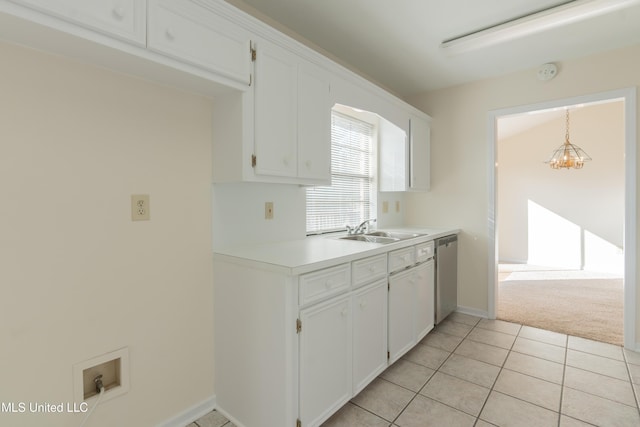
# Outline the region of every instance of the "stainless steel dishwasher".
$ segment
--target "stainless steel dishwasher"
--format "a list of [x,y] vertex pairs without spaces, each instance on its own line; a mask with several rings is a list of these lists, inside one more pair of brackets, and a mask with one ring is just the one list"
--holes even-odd
[[457,235],[450,235],[435,240],[435,259],[436,263],[435,272],[436,277],[435,284],[435,299],[436,303],[435,312],[435,324],[439,323],[451,313],[457,309]]

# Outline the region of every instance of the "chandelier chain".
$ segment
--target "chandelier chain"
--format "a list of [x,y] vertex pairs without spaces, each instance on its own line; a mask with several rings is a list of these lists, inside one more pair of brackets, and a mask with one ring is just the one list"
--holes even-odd
[[565,139],[566,143],[569,143],[570,140],[569,135],[569,110],[568,108],[564,111],[566,111],[566,130]]

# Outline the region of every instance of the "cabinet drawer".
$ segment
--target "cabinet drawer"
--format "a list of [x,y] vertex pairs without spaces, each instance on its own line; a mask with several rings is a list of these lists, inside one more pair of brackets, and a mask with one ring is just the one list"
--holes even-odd
[[413,246],[411,247],[405,248],[393,251],[389,253],[389,257],[388,264],[390,273],[401,270],[414,264],[415,262],[415,250]]
[[426,261],[434,256],[434,243],[435,242],[431,241],[415,246],[416,252],[416,262],[420,263]]
[[365,284],[384,277],[387,275],[387,254],[382,254],[380,255],[356,261],[352,263],[353,279],[353,286],[356,288]]
[[142,46],[146,44],[145,13],[145,0],[59,0],[55,1],[47,0],[12,0],[12,1],[83,26]]
[[192,64],[234,80],[248,85],[250,80],[250,66],[251,62],[250,41],[249,35],[239,27],[224,19],[210,10],[186,0],[150,0],[148,4],[149,13],[148,32],[148,48],[155,51]]
[[303,306],[309,303],[320,300],[326,297],[337,294],[348,289],[350,285],[350,264],[344,264],[338,266],[306,274],[300,276],[299,283],[299,305]]

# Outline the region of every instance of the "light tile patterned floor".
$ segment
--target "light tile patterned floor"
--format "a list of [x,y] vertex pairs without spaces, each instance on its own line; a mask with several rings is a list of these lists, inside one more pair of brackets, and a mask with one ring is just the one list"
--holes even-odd
[[[323,427],[350,427],[507,426],[561,427],[584,426],[640,426],[640,413],[638,409],[638,394],[640,390],[640,354],[612,345],[501,321],[483,319],[459,313],[453,313],[412,350],[389,368],[326,422]],[[228,420],[214,411],[187,427],[235,427]]]

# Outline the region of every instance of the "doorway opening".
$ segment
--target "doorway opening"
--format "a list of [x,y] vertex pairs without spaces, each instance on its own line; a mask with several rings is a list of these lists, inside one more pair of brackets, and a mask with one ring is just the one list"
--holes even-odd
[[[505,309],[519,307],[512,300],[521,292],[534,298],[520,305],[534,306],[536,302],[546,307],[572,297],[574,302],[558,309],[556,321],[571,326],[578,318],[569,310],[576,307],[576,298],[587,296],[586,284],[592,285],[590,291],[601,309],[604,295],[615,301],[616,285],[619,298],[623,295],[623,308],[619,307],[610,314],[602,313],[603,318],[624,327],[616,342],[635,349],[635,289],[636,219],[635,89],[627,89],[490,112],[489,133],[490,149],[489,252],[489,318],[504,317]],[[557,132],[559,122],[564,129],[565,107],[570,107],[572,119],[571,133],[573,142],[581,146],[594,160],[580,170],[551,170],[543,162],[562,140],[564,133],[554,138],[546,136]],[[617,115],[619,148],[609,145],[615,134],[598,136],[593,127],[582,136],[579,123],[583,120],[592,121]],[[519,135],[509,133],[528,125],[529,130]],[[598,143],[582,147],[585,137]],[[592,307],[587,307],[589,319],[596,317]],[[611,341],[596,333],[591,339]],[[554,330],[541,323],[535,323],[530,325]],[[500,307],[501,284],[504,298]]]

